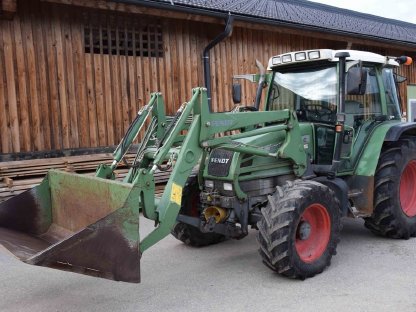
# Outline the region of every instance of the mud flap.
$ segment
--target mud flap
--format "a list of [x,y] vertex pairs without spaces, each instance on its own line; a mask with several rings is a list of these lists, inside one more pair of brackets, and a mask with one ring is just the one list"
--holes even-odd
[[132,282],[136,283],[140,282],[139,221],[139,189],[128,184],[94,177],[84,176],[51,170],[40,185],[5,202],[0,205],[0,243],[22,261],[30,264],[60,269],[119,281]]

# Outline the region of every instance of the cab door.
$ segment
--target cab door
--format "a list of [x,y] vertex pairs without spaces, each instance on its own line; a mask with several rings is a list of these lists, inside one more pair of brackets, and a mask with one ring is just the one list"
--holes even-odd
[[377,73],[376,68],[369,66],[362,66],[362,72],[365,76],[362,80],[364,84],[358,89],[348,89],[348,73],[347,76],[347,87],[345,99],[345,116],[344,131],[342,134],[341,163],[340,172],[353,170],[366,143],[375,127],[388,118],[386,114],[382,109],[382,102],[380,82],[381,73]]

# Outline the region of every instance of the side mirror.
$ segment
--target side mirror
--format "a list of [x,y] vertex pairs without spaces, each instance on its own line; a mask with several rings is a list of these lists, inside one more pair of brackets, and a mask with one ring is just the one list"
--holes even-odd
[[396,73],[393,74],[395,82],[398,83],[402,83],[406,81],[407,79],[407,78],[401,75],[399,75]]
[[367,79],[367,71],[360,66],[358,67],[352,67],[348,70],[347,74],[346,85],[347,91],[346,89],[346,94],[351,95],[364,95],[366,91]]
[[232,97],[234,104],[238,104],[241,103],[241,84],[239,83],[233,83],[232,88]]

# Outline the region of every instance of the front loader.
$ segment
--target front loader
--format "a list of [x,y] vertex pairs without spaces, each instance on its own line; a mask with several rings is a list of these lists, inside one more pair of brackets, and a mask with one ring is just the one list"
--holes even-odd
[[[404,57],[396,58],[358,51],[336,51],[323,49],[294,52],[272,57],[269,62],[269,72],[251,76],[258,84],[256,100],[253,106],[238,106],[230,112],[216,113],[210,111],[206,89],[194,88],[191,100],[181,105],[175,116],[166,116],[161,93],[153,93],[148,104],[141,109],[114,153],[112,165],[100,165],[94,178],[51,170],[39,186],[0,204],[0,243],[25,263],[56,268],[125,282],[140,282],[140,260],[143,252],[171,233],[178,239],[191,246],[203,246],[220,242],[226,239],[240,239],[248,235],[249,227],[258,229],[259,252],[265,264],[284,276],[303,279],[321,272],[329,263],[339,241],[341,216],[364,217],[366,226],[376,234],[397,238],[408,238],[416,235],[416,198],[414,191],[416,172],[416,124],[402,122],[397,92],[395,67],[410,60]],[[143,134],[129,172],[123,182],[114,181],[114,171],[142,130]],[[155,198],[155,170],[173,170],[161,198]],[[155,221],[155,229],[142,239],[139,234],[139,219],[141,215]],[[267,86],[265,100],[261,103],[262,89]]]

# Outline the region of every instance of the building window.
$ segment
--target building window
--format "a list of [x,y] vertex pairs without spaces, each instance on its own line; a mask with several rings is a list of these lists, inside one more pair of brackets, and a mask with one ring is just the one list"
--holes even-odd
[[162,27],[158,24],[137,25],[128,22],[120,23],[114,23],[111,19],[104,23],[85,24],[84,29],[84,52],[87,53],[133,56],[148,57],[163,57],[164,52],[163,45]]

